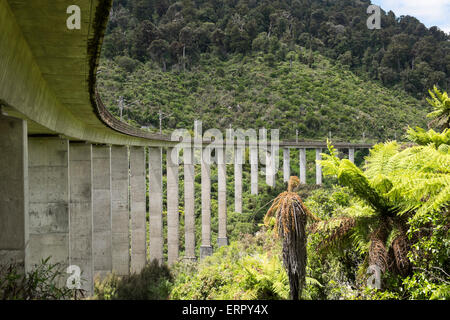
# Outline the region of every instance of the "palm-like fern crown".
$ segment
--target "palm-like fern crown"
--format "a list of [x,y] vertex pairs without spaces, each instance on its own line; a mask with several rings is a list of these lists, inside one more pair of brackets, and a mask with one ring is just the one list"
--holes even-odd
[[373,148],[367,158],[363,171],[348,160],[340,160],[334,147],[329,144],[329,155],[322,154],[324,160],[319,161],[325,175],[335,175],[341,184],[350,188],[361,201],[346,210],[342,216],[316,223],[312,229],[317,232],[323,232],[325,236],[321,247],[329,247],[337,244],[349,234],[353,238],[355,247],[362,253],[369,253],[369,263],[378,264],[383,271],[387,268],[388,259],[387,252],[392,249],[393,259],[399,273],[406,273],[409,268],[409,261],[406,257],[408,250],[408,241],[406,237],[406,222],[408,218],[410,222],[419,221],[423,216],[432,212],[446,214],[450,203],[450,149],[447,138],[448,129],[441,134],[431,131],[426,133],[423,129],[419,134],[429,137],[428,145],[415,146],[402,149],[397,142],[389,142],[377,145]]
[[298,194],[294,191],[300,184],[299,178],[295,176],[291,176],[288,185],[288,191],[281,193],[275,198],[264,219],[264,223],[268,225],[273,217],[275,218],[275,231],[278,236],[282,236],[292,231],[295,225],[295,222],[298,217],[303,215],[314,220],[318,220],[307,208]]
[[429,92],[431,99],[426,99],[433,107],[433,111],[426,116],[434,119],[430,124],[436,124],[444,129],[449,128],[450,126],[450,99],[446,92],[441,92],[435,85],[432,92],[430,89]]

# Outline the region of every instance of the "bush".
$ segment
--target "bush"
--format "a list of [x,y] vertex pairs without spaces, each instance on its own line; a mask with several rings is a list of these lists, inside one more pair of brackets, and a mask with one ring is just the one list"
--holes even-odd
[[23,264],[15,263],[0,265],[0,300],[56,300],[69,299],[73,297],[77,298],[76,294],[81,290],[72,290],[60,285],[61,281],[66,275],[65,271],[60,263],[53,264],[49,263],[50,257],[43,260],[33,268],[33,270],[27,273],[23,273]]
[[168,267],[165,265],[160,265],[157,260],[153,260],[150,264],[146,265],[144,269],[138,274],[134,274],[127,276],[121,278],[114,274],[111,274],[102,281],[96,278],[95,285],[95,299],[104,300],[163,300],[168,299],[172,284],[173,278]]
[[128,72],[134,72],[134,71],[139,63],[139,62],[133,59],[126,56],[120,56],[116,58],[116,61],[119,66]]
[[259,232],[254,236],[249,235],[243,236],[239,242],[232,242],[229,246],[221,248],[211,256],[202,261],[197,265],[186,265],[183,261],[175,267],[176,280],[171,295],[171,299],[183,299],[206,300],[213,299],[254,300],[270,300],[287,299],[289,295],[289,287],[288,278],[280,259],[281,249],[278,242],[267,232]]

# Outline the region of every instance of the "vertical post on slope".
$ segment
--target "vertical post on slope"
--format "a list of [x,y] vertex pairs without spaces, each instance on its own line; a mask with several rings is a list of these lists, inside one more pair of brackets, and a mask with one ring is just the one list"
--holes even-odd
[[235,178],[234,176],[235,182],[235,209],[234,211],[238,213],[242,213],[242,187],[243,189],[242,180],[242,170],[243,158],[244,156],[243,151],[244,149],[237,145],[235,151],[234,172]]
[[302,184],[306,184],[307,182],[306,170],[307,166],[306,159],[306,150],[305,148],[301,148],[300,150],[299,148],[299,167],[300,181]]
[[[69,267],[69,141],[57,138],[28,138],[29,158],[28,162],[29,182],[29,228],[28,265],[31,269],[35,265],[39,264],[42,260],[50,257],[50,263],[61,263],[64,268]],[[65,286],[65,280],[63,276],[58,281],[59,285]]]
[[87,143],[71,142],[69,149],[69,160],[70,202],[69,206],[70,218],[69,227],[70,265],[75,265],[79,267],[82,273],[81,277],[83,281],[81,287],[89,295],[93,295],[93,193],[92,150],[92,145]]
[[184,207],[185,215],[185,259],[190,260],[196,260],[195,249],[195,187],[194,183],[195,179],[195,173],[194,160],[193,149],[189,147],[185,147],[183,151],[184,165],[184,199],[185,209]]
[[93,260],[94,276],[98,276],[102,279],[112,271],[112,227],[111,204],[111,146],[98,146],[94,145],[92,148],[93,184]]
[[112,208],[111,212],[112,228],[112,268],[115,273],[120,276],[124,276],[130,274],[130,242],[129,225],[130,221],[129,204],[129,169],[128,146],[111,146],[111,195],[112,199],[111,204]]
[[210,194],[211,190],[210,171],[211,158],[210,149],[206,148],[202,151],[201,164],[201,195],[202,217],[202,240],[200,250],[200,260],[208,256],[212,255],[211,236],[211,203]]
[[[322,167],[316,162],[316,183],[318,185],[322,185]],[[322,159],[322,158],[321,154],[322,150],[321,148],[317,148],[316,151],[316,161]]]
[[162,219],[163,205],[162,182],[162,149],[158,147],[150,147],[149,150],[149,251],[150,261],[156,260],[161,264],[163,261],[163,223]]
[[216,149],[217,153],[218,175],[218,220],[219,224],[218,237],[218,246],[220,247],[228,245],[227,230],[227,215],[226,190],[226,163],[224,155],[224,150],[223,146]]
[[168,264],[171,265],[177,261],[179,257],[179,194],[178,177],[179,173],[178,152],[178,148],[168,148],[166,157],[167,165],[167,215],[168,237]]
[[353,148],[349,148],[349,160],[353,163],[355,163],[355,149]]
[[146,261],[146,162],[145,147],[130,147],[130,209],[131,231],[131,250],[130,273],[138,273],[145,267]]
[[288,148],[284,148],[283,151],[283,178],[284,182],[288,182],[290,177],[290,149]]
[[249,146],[250,157],[251,173],[251,194],[253,195],[257,195],[258,193],[258,174],[259,176],[258,169],[258,148],[256,144]]
[[21,119],[2,116],[0,111],[0,178],[0,264],[7,264],[13,262],[18,263],[24,272],[27,268],[27,248],[29,231],[28,226],[29,187],[28,182],[28,149],[27,122]]

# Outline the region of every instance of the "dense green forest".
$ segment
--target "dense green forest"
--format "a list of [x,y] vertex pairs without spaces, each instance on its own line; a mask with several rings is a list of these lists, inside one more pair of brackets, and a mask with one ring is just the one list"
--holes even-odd
[[98,88],[105,103],[115,115],[119,116],[119,98],[124,97],[123,119],[137,126],[157,130],[159,126],[159,112],[162,112],[162,125],[166,133],[175,128],[192,128],[194,120],[203,120],[204,128],[261,127],[280,129],[282,138],[294,138],[297,132],[302,139],[331,137],[335,140],[371,140],[400,139],[407,126],[424,126],[423,119],[429,108],[423,100],[424,93],[434,85],[446,89],[449,81],[450,55],[449,36],[436,28],[428,29],[414,17],[397,17],[391,12],[382,12],[382,30],[368,30],[366,24],[369,1],[181,1],[119,0],[114,2],[103,46]]
[[[349,67],[357,73],[365,73],[372,79],[379,80],[385,85],[400,88],[420,97],[435,84],[447,90],[450,80],[450,51],[449,36],[435,27],[428,29],[414,17],[408,16],[396,17],[394,13],[382,11],[381,30],[369,30],[366,25],[367,15],[366,11],[371,1],[347,0],[336,1],[322,0],[281,0],[277,1],[261,0],[181,0],[115,0],[104,44],[104,56],[109,59],[128,57],[144,63],[151,59],[157,61],[164,70],[193,68],[202,58],[202,53],[210,53],[224,60],[237,53],[247,56],[257,52],[276,55],[279,60],[289,59],[288,53],[295,50],[296,45],[316,51]],[[304,58],[310,65],[314,59],[308,55]]]

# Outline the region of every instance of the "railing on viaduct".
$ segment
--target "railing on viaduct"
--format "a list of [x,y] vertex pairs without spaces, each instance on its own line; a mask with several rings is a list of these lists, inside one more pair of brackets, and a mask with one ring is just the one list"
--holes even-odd
[[[79,1],[83,18],[80,32],[66,31],[64,9],[73,1],[40,1],[38,8],[35,2],[23,0],[0,0],[0,264],[20,261],[28,271],[42,259],[51,256],[51,261],[80,267],[85,281],[82,286],[90,295],[93,291],[93,277],[113,271],[120,276],[141,271],[147,262],[147,257],[163,262],[163,209],[167,210],[168,263],[172,264],[180,258],[196,259],[195,242],[195,209],[196,201],[194,192],[195,168],[194,146],[183,147],[182,159],[169,156],[178,151],[177,142],[165,136],[143,132],[120,122],[108,112],[95,92],[95,78],[102,38],[111,4],[111,0],[89,0]],[[202,226],[200,258],[211,254],[211,214],[218,214],[218,246],[227,245],[227,203],[226,199],[227,171],[223,152],[217,152],[215,157],[218,170],[218,212],[211,212],[211,164],[201,159],[201,220]],[[278,148],[283,149],[283,175],[285,182],[290,175],[290,149],[299,148],[299,175],[302,182],[306,182],[306,149],[315,149],[317,160],[326,143],[312,142],[281,142]],[[233,211],[242,212],[242,198],[243,150],[236,144],[235,154],[239,161],[234,161],[235,203]],[[184,180],[185,254],[179,257],[179,178]],[[249,145],[252,194],[258,194],[258,146]],[[166,153],[167,191],[167,208],[163,208],[163,153]],[[349,150],[349,157],[353,162],[355,148],[370,148],[370,145],[343,143],[335,147]],[[273,186],[278,169],[266,171],[266,183]],[[316,165],[316,184],[322,184],[321,168]],[[149,247],[147,241],[146,209],[149,205]],[[51,27],[39,25],[40,21],[54,23]],[[271,158],[279,152],[266,152]],[[179,167],[183,165],[183,177],[179,173]]]

